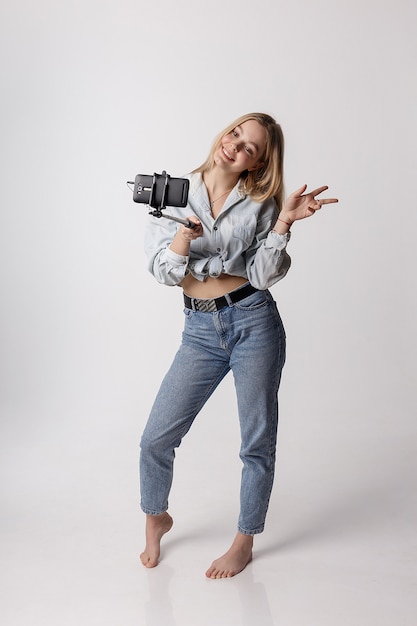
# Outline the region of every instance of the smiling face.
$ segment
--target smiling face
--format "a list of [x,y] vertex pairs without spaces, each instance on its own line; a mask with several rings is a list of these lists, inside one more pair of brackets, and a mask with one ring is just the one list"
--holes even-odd
[[265,152],[267,138],[267,134],[265,128],[260,123],[253,119],[249,119],[231,130],[231,131],[222,137],[214,158],[216,165],[225,169],[231,173],[240,173],[244,171],[253,171],[262,165],[262,158]]

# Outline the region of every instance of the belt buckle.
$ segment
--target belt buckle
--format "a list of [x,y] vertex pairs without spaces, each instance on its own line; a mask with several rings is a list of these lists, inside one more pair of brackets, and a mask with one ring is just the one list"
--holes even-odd
[[215,299],[209,299],[205,300],[195,299],[194,302],[195,309],[201,312],[213,312],[217,311],[217,307]]

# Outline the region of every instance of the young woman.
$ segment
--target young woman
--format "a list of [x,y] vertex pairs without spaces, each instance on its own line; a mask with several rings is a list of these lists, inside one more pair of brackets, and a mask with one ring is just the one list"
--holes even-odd
[[237,534],[228,551],[211,565],[205,575],[210,578],[231,577],[243,570],[252,558],[253,535],[263,532],[274,476],[278,415],[277,395],[285,356],[285,332],[275,303],[268,288],[284,277],[291,264],[286,249],[290,236],[290,228],[294,222],[311,216],[325,204],[337,202],[336,198],[320,199],[315,197],[327,189],[325,185],[307,193],[305,184],[283,201],[283,161],[284,143],[281,128],[271,116],[261,113],[251,113],[238,118],[217,137],[205,163],[188,176],[190,183],[187,209],[170,208],[170,214],[189,219],[195,227],[189,228],[167,219],[151,219],[145,238],[149,270],[161,284],[183,287],[185,323],[181,345],[161,385],[142,436],[140,461],[141,507],[146,515],[146,546],[140,560],[147,567],[155,567],[159,559],[161,538],[171,528],[173,521],[168,512],[168,498],[172,482],[175,451],[204,404],[228,372],[232,370],[236,389],[241,435],[240,457],[243,464]]

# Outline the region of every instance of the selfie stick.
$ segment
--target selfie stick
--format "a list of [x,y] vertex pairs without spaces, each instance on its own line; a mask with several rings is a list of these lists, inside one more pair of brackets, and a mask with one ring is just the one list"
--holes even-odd
[[161,175],[165,176],[165,179],[161,203],[156,202],[156,178],[157,174],[154,172],[153,179],[149,201],[149,207],[152,207],[153,210],[149,210],[149,214],[158,218],[163,217],[174,221],[182,224],[191,229],[195,228],[196,224],[189,220],[180,218],[170,215],[163,214],[162,210],[166,208],[166,199],[168,188],[169,176],[165,170],[163,170]]

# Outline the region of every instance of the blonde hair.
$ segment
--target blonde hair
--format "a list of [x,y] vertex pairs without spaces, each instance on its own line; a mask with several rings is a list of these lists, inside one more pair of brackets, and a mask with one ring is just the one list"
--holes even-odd
[[245,170],[240,177],[241,189],[255,201],[262,202],[272,197],[276,200],[280,212],[284,198],[283,164],[284,154],[284,139],[281,127],[271,115],[256,112],[241,116],[228,126],[215,138],[206,161],[193,171],[203,173],[211,169],[214,164],[214,156],[221,143],[222,138],[238,126],[249,120],[255,120],[266,129],[267,138],[265,151],[259,160],[263,163],[260,167],[252,171]]

